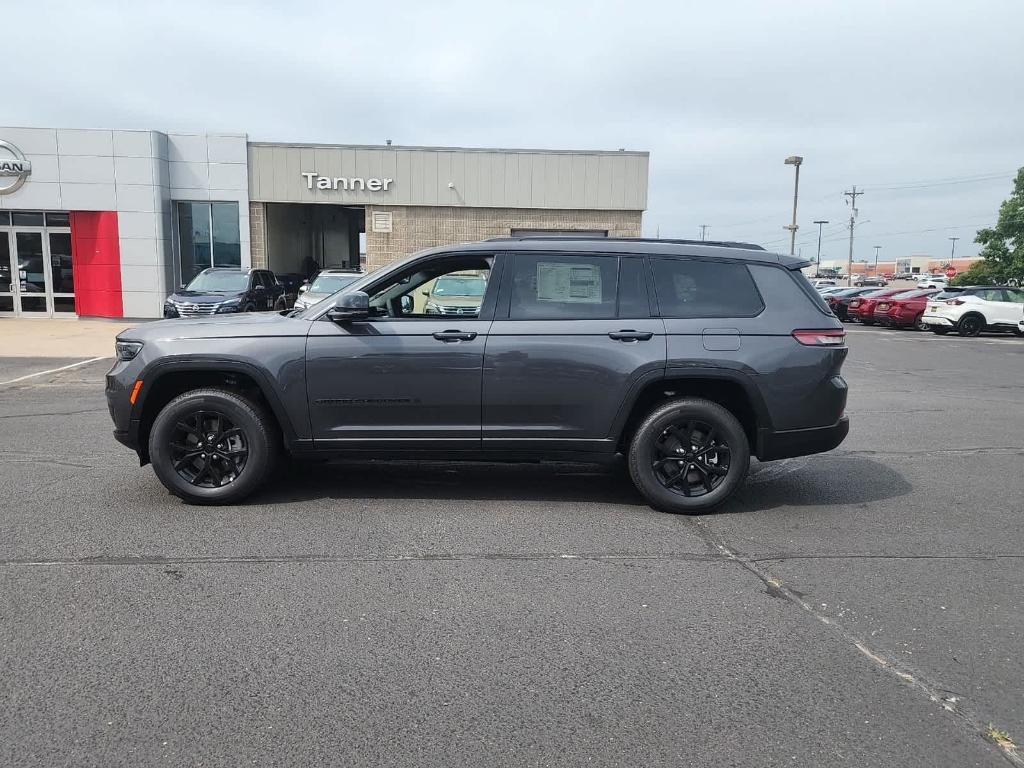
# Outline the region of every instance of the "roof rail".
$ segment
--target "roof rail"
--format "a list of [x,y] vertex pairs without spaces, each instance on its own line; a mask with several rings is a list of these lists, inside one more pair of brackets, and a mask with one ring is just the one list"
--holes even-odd
[[733,248],[751,250],[766,250],[763,246],[757,244],[732,241],[717,241],[637,237],[608,237],[592,235],[574,235],[570,233],[547,235],[534,235],[508,236],[487,238],[487,242],[538,240],[569,240],[616,241],[675,244]]

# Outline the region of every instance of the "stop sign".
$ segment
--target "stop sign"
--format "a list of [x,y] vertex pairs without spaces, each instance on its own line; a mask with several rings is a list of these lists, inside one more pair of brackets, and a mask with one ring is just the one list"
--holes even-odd
[[945,269],[945,275],[949,278],[953,278],[957,274],[957,270],[951,265]]

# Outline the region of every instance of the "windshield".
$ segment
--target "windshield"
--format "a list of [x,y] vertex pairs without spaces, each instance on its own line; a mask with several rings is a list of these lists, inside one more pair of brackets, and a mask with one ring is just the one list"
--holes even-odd
[[457,276],[446,276],[438,279],[431,293],[435,296],[456,296],[483,297],[487,282],[481,277]]
[[224,271],[202,272],[188,284],[187,290],[202,292],[240,292],[245,291],[248,285],[248,274],[242,272]]
[[357,274],[321,274],[315,278],[309,287],[309,292],[318,293],[333,293],[351,284],[361,276]]

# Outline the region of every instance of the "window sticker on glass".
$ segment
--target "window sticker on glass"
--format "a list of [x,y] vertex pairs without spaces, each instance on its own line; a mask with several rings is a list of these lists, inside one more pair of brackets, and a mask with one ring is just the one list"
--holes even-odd
[[601,303],[602,297],[601,271],[599,266],[590,264],[577,264],[540,262],[537,264],[536,287],[538,301],[547,301],[571,303]]

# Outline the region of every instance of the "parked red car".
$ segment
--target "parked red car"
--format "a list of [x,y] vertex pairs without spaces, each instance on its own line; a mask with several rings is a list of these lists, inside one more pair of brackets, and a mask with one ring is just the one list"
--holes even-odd
[[877,302],[900,293],[908,292],[906,288],[891,288],[874,291],[852,299],[847,306],[848,315],[851,319],[860,320],[864,325],[875,325],[874,310]]
[[882,299],[875,304],[874,311],[874,321],[881,325],[898,328],[906,328],[913,327],[917,330],[926,330],[926,326],[921,323],[921,317],[926,306],[927,298],[939,292],[939,289],[915,289],[896,294],[888,299]]

